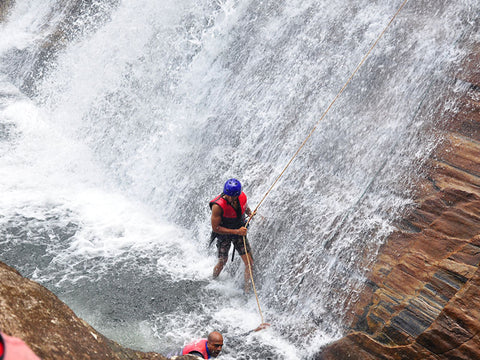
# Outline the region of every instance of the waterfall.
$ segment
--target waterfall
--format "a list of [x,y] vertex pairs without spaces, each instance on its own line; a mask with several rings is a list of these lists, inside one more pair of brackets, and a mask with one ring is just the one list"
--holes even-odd
[[216,281],[210,277],[216,261],[215,246],[208,247],[210,232],[209,201],[221,192],[226,179],[234,177],[242,182],[250,207],[254,209],[399,7],[401,1],[339,1],[135,0],[18,0],[5,3],[7,12],[0,26],[0,221],[2,253],[0,259],[51,290],[96,329],[124,346],[167,354],[180,348],[185,342],[217,330],[225,336],[224,359],[309,359],[323,345],[342,336],[348,328],[348,310],[363,286],[366,273],[383,241],[398,225],[395,221],[412,203],[415,179],[423,176],[420,166],[440,140],[434,133],[445,92],[465,90],[453,72],[465,55],[463,43],[479,39],[473,31],[480,8],[478,1],[409,1],[260,207],[248,231],[256,269],[255,280],[266,321],[273,325],[266,331],[242,335],[260,324],[255,296],[242,294],[243,264],[237,255]]

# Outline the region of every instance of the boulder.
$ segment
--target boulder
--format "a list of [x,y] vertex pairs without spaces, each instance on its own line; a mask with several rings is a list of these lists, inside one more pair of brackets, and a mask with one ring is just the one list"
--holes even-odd
[[0,328],[6,334],[20,338],[43,360],[83,359],[88,360],[168,360],[164,356],[154,353],[146,353],[124,348],[118,344],[106,338],[85,322],[74,314],[72,310],[46,288],[22,276],[14,269],[5,264],[0,263],[0,314]]

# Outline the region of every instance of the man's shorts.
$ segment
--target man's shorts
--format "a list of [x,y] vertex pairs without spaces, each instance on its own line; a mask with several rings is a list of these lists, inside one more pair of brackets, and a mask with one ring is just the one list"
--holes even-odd
[[[217,235],[217,242],[218,258],[228,259],[228,252],[233,242],[234,248],[238,252],[240,256],[245,255],[245,248],[243,240],[243,236],[233,235]],[[251,249],[247,239],[244,240],[246,244],[248,253],[251,254]]]

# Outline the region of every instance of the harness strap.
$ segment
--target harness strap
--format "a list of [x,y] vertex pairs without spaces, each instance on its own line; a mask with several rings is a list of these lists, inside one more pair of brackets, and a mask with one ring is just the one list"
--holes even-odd
[[212,230],[210,240],[208,247],[210,248],[210,247],[214,241],[217,237],[216,232],[215,234]]

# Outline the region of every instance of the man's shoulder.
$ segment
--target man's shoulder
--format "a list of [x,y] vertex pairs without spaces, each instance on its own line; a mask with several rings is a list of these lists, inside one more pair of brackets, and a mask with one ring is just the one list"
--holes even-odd
[[220,195],[218,196],[212,200],[209,203],[212,210],[215,205],[220,208],[223,208],[224,205],[227,204],[226,200],[221,196],[223,195]]
[[216,203],[220,201],[224,201],[223,194],[219,194],[221,195],[218,195],[211,200],[210,201],[209,203],[212,204]]

